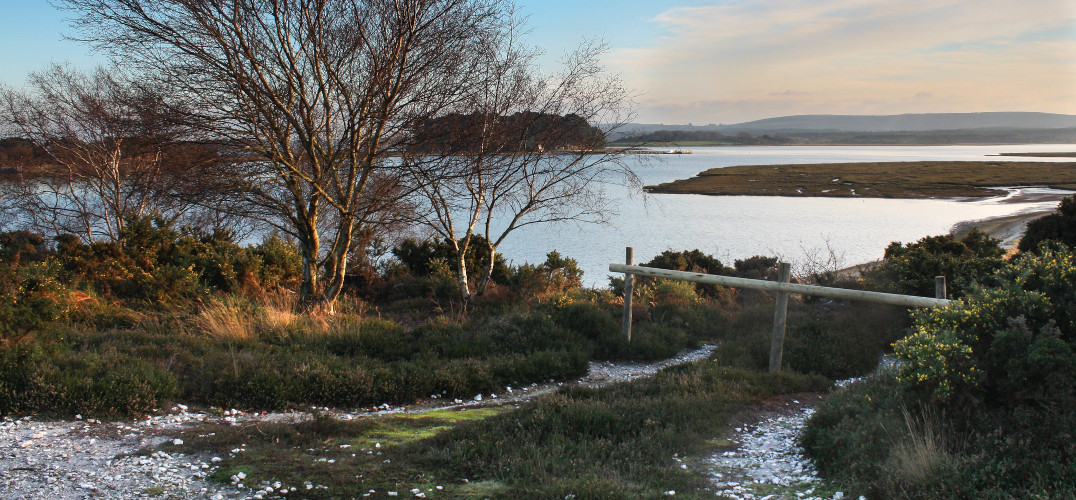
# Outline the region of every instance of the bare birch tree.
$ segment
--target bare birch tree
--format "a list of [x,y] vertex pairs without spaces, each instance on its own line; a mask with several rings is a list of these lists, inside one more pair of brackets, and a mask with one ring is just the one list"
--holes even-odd
[[37,231],[75,234],[86,242],[119,239],[129,217],[159,216],[173,221],[190,212],[194,202],[184,194],[205,192],[205,183],[197,174],[217,162],[212,150],[184,140],[183,130],[170,120],[160,90],[140,85],[122,73],[101,68],[87,75],[56,64],[47,70],[31,74],[25,90],[0,89],[0,116],[15,133],[29,140],[47,153],[47,160],[23,164],[12,180],[3,184],[5,201],[20,222]]
[[247,203],[245,215],[271,224],[298,240],[303,262],[302,297],[331,305],[341,291],[355,235],[377,220],[403,191],[398,182],[398,162],[390,157],[412,121],[451,104],[475,67],[475,45],[502,29],[502,4],[497,0],[59,0],[60,4],[79,14],[75,24],[82,38],[160,77],[178,93],[175,97],[198,110],[189,120],[234,148],[234,182]]
[[[462,298],[484,293],[490,281],[498,247],[517,229],[536,224],[574,222],[601,223],[615,208],[605,196],[607,183],[641,184],[624,157],[631,151],[605,149],[605,134],[627,122],[631,112],[631,95],[617,78],[606,73],[598,62],[602,47],[587,43],[565,59],[561,72],[544,76],[535,63],[539,51],[521,46],[515,25],[483,45],[481,71],[466,100],[451,114],[425,125],[407,162],[417,192],[423,200],[422,222],[452,245],[457,254],[458,284]],[[490,255],[490,266],[473,279],[467,275],[466,254],[474,235],[483,235]],[[604,131],[590,125],[602,124]]]

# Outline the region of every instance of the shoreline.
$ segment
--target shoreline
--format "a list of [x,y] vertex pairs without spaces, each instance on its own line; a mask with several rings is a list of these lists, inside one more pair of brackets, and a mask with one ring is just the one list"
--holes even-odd
[[[948,233],[959,239],[963,238],[974,229],[978,229],[992,238],[1001,240],[1000,247],[1006,251],[1006,255],[1015,254],[1017,246],[1025,231],[1029,222],[1057,212],[1055,207],[1049,209],[1033,210],[1012,214],[958,222],[951,227]],[[881,263],[880,259],[844,267],[836,272],[842,276],[858,276],[861,270],[870,269]],[[1056,200],[1060,201],[1059,197],[1041,195],[1013,194],[1011,202]]]
[[1018,244],[1029,222],[1053,213],[1054,209],[1048,210],[1039,210],[983,219],[958,222],[948,232],[958,239],[964,237],[974,229],[978,229],[993,238],[1001,240],[1001,247],[1007,250],[1014,250]]

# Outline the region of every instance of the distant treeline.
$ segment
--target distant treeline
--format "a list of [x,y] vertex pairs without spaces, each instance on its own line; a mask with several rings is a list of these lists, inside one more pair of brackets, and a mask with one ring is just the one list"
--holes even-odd
[[664,130],[624,137],[616,142],[625,143],[711,142],[717,144],[742,145],[767,144],[861,144],[865,145],[934,144],[940,145],[948,144],[1041,143],[1076,143],[1076,128],[1042,129],[998,129],[943,130],[937,131],[892,132],[799,131],[773,132],[757,135],[744,131],[731,135],[716,131],[688,131]]
[[746,132],[741,132],[734,135],[729,135],[715,131],[691,131],[669,130],[660,130],[654,132],[626,137],[616,142],[623,143],[710,142],[735,145],[774,144],[787,144],[797,142],[793,138],[781,136],[774,136],[767,134],[756,136]]
[[47,161],[48,156],[44,149],[23,138],[12,137],[10,138],[0,138],[0,168],[22,166],[26,165],[43,163]]
[[413,130],[413,149],[421,152],[492,153],[536,151],[541,150],[574,150],[597,149],[604,147],[605,136],[602,130],[589,124],[585,118],[574,114],[560,115],[527,111],[505,116],[475,113],[467,114],[453,113],[428,119]]

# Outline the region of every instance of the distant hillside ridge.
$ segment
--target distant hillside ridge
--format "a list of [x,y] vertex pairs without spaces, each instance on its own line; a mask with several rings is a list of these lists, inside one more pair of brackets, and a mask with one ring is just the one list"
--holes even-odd
[[745,132],[755,134],[770,133],[821,132],[917,132],[949,130],[1006,129],[1056,129],[1076,127],[1076,115],[1035,112],[982,112],[978,113],[935,113],[888,115],[800,115],[770,118],[735,124],[685,125],[663,124],[629,124],[623,127],[618,135],[644,134],[660,130],[701,131],[712,131],[730,134]]

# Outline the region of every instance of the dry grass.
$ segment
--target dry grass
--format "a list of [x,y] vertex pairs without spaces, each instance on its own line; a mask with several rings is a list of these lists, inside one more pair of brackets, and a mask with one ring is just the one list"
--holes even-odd
[[946,439],[938,423],[938,418],[932,414],[926,413],[916,417],[904,407],[902,411],[907,432],[905,440],[899,443],[893,448],[887,464],[893,480],[906,490],[915,490],[935,479],[937,475],[953,468],[955,458],[946,450]]
[[298,308],[298,300],[295,293],[284,290],[266,296],[261,299],[261,317],[264,327],[270,330],[282,330],[286,329],[302,316],[296,312]]
[[227,298],[225,299],[213,299],[199,312],[195,319],[195,323],[201,331],[211,338],[221,341],[244,341],[253,339],[256,334],[257,319],[250,309],[243,303],[235,299]]

